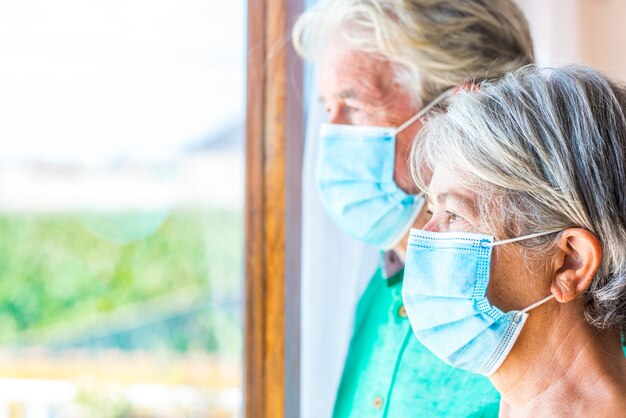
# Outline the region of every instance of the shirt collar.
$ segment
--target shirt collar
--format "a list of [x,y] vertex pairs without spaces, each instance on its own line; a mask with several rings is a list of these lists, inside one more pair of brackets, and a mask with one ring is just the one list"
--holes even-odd
[[[381,253],[381,266],[382,276],[387,282],[389,286],[394,285],[397,280],[395,280],[398,275],[404,268],[404,263],[399,255],[393,250],[391,250]],[[402,278],[400,274],[400,281]],[[394,283],[391,283],[392,280]]]

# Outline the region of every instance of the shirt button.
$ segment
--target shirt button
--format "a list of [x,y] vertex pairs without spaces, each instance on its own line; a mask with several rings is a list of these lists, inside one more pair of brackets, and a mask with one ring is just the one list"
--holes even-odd
[[405,308],[404,305],[401,305],[398,310],[398,315],[403,318],[405,318],[407,317],[407,313]]
[[383,406],[384,402],[382,397],[378,396],[376,397],[375,397],[373,401],[373,405],[375,409],[381,409]]

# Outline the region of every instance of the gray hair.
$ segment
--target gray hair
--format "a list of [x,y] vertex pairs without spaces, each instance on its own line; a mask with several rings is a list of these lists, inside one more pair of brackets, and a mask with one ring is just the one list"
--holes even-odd
[[429,102],[446,89],[459,84],[469,77],[480,80],[498,77],[507,72],[533,62],[533,48],[527,22],[522,13],[512,0],[322,0],[298,18],[294,27],[293,38],[295,48],[303,57],[318,60],[330,39],[338,35],[358,50],[373,53],[393,63],[397,81],[403,86],[419,101]]
[[[477,91],[464,91],[452,99],[447,112],[435,115],[427,122],[414,143],[411,165],[416,182],[425,190],[427,180],[434,167],[449,169],[465,188],[473,189],[482,199],[481,219],[506,238],[556,228],[581,227],[593,232],[602,244],[603,254],[601,263],[586,294],[585,316],[588,322],[599,329],[617,328],[624,332],[626,323],[626,89],[591,68],[574,66],[558,69],[542,69],[535,66],[528,66],[506,76],[499,81],[482,83]],[[539,238],[527,245],[526,252],[544,255],[549,245],[556,240]]]

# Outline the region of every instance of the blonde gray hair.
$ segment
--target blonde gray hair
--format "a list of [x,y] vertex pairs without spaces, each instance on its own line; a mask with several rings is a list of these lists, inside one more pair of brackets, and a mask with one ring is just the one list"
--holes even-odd
[[[601,243],[603,252],[601,263],[587,292],[585,314],[588,322],[600,329],[616,328],[624,332],[626,326],[626,89],[591,68],[575,66],[558,69],[542,69],[535,66],[527,66],[495,82],[485,82],[475,91],[464,91],[452,99],[446,113],[434,114],[415,139],[411,165],[418,185],[426,190],[428,178],[435,168],[450,170],[464,188],[472,190],[481,197],[481,218],[504,238],[558,228],[581,227],[593,232]],[[538,238],[523,251],[545,257],[548,246],[555,241],[553,235],[548,239]]]
[[326,45],[338,35],[357,50],[373,53],[393,63],[398,81],[420,102],[429,102],[446,89],[459,84],[469,77],[478,81],[500,76],[507,72],[533,62],[533,47],[527,23],[522,13],[512,0],[322,0],[298,18],[293,30],[293,39],[296,50],[304,57],[315,60],[323,54]]

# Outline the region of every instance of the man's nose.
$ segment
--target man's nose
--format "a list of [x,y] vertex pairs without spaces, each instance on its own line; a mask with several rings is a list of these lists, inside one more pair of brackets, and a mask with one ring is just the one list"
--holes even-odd
[[336,106],[334,107],[330,107],[327,109],[329,114],[329,123],[336,124],[351,124],[351,122],[345,115],[345,113],[340,106]]

